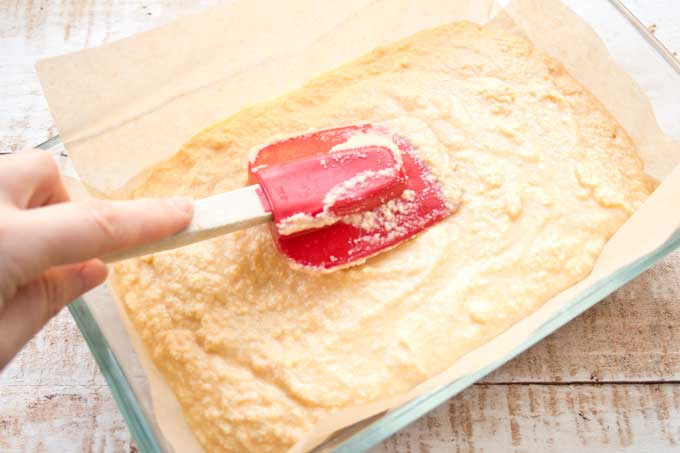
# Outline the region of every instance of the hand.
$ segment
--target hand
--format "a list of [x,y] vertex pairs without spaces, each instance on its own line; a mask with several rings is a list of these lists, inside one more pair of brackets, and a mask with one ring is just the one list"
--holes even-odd
[[69,302],[103,282],[107,274],[107,266],[95,257],[133,246],[161,239],[186,228],[192,216],[192,203],[187,199],[180,198],[126,201],[101,201],[71,202],[62,182],[55,161],[44,151],[32,150],[13,155],[0,157],[0,370],[7,364],[28,340],[52,317]]

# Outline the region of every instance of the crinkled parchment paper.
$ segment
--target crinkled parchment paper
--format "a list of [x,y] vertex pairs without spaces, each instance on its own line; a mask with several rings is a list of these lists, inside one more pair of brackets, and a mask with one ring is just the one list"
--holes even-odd
[[[67,149],[83,182],[97,193],[112,196],[151,165],[172,155],[194,134],[255,102],[263,101],[291,90],[313,77],[384,44],[421,30],[452,21],[467,20],[483,24],[492,20],[531,39],[536,46],[556,58],[606,105],[635,141],[651,175],[663,182],[647,202],[609,241],[589,277],[551,299],[539,310],[480,348],[459,359],[451,368],[414,388],[410,393],[362,407],[344,410],[327,419],[293,448],[299,452],[316,446],[335,431],[501,360],[553,316],[569,307],[571,301],[597,281],[660,246],[680,226],[680,146],[660,131],[644,92],[609,58],[605,46],[587,24],[556,0],[515,0],[502,10],[491,0],[347,0],[335,2],[293,0],[284,2],[242,1],[189,17],[155,30],[101,47],[39,62],[38,72],[53,115]],[[177,452],[201,451],[183,419],[178,403],[148,357],[122,311],[117,311],[112,304],[100,301],[89,306],[138,393],[151,390],[155,419],[170,446]],[[139,360],[146,374],[139,372]]]

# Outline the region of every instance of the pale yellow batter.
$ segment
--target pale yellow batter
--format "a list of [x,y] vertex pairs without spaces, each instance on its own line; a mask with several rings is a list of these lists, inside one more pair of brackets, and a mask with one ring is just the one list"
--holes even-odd
[[117,287],[132,322],[181,403],[191,428],[207,451],[284,451],[319,419],[336,410],[402,392],[451,365],[458,357],[508,328],[555,294],[588,275],[605,242],[646,198],[653,189],[629,136],[593,97],[556,62],[536,50],[523,38],[465,22],[426,31],[382,48],[317,79],[279,99],[251,107],[194,137],[172,159],[157,166],[131,196],[182,194],[201,197],[244,185],[249,149],[276,136],[357,123],[408,119],[424,123],[445,151],[430,162],[448,193],[463,193],[460,207],[454,215],[407,243],[354,268],[323,275],[293,270],[275,250],[266,225],[192,246],[116,265]]

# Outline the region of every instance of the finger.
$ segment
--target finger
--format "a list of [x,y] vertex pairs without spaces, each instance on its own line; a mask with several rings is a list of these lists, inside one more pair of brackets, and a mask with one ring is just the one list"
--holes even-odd
[[16,227],[27,237],[31,238],[31,253],[26,253],[22,250],[26,245],[17,242],[5,245],[21,269],[26,269],[28,274],[37,275],[50,266],[79,262],[84,260],[145,243],[156,241],[182,230],[189,224],[193,211],[193,206],[190,200],[185,198],[170,198],[168,199],[145,199],[130,201],[104,201],[100,200],[74,203],[63,203],[22,212]]
[[31,208],[66,201],[70,198],[62,182],[56,162],[49,153],[41,150],[26,150],[2,158],[2,178],[0,178],[0,196],[5,197],[5,200],[14,206],[21,208]]
[[27,342],[63,307],[79,296],[100,284],[105,280],[107,273],[107,268],[100,260],[91,260],[86,262],[51,268],[40,277],[19,289],[14,297],[0,314],[0,366],[1,370],[21,348]]

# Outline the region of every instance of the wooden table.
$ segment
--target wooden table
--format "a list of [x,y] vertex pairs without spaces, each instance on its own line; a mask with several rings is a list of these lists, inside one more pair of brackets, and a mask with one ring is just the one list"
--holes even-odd
[[[665,451],[680,449],[680,253],[675,253],[579,318],[481,382],[375,448],[374,452],[441,452],[558,451],[562,452]],[[116,452],[137,450],[103,379],[70,315],[65,310],[47,326],[0,376],[0,451]],[[56,3],[45,0],[0,0],[0,149],[16,149],[39,143],[56,132],[33,70],[36,59],[77,50],[123,37],[220,2],[208,0],[70,0]],[[626,0],[629,6],[673,52],[680,52],[680,8],[675,0]]]

